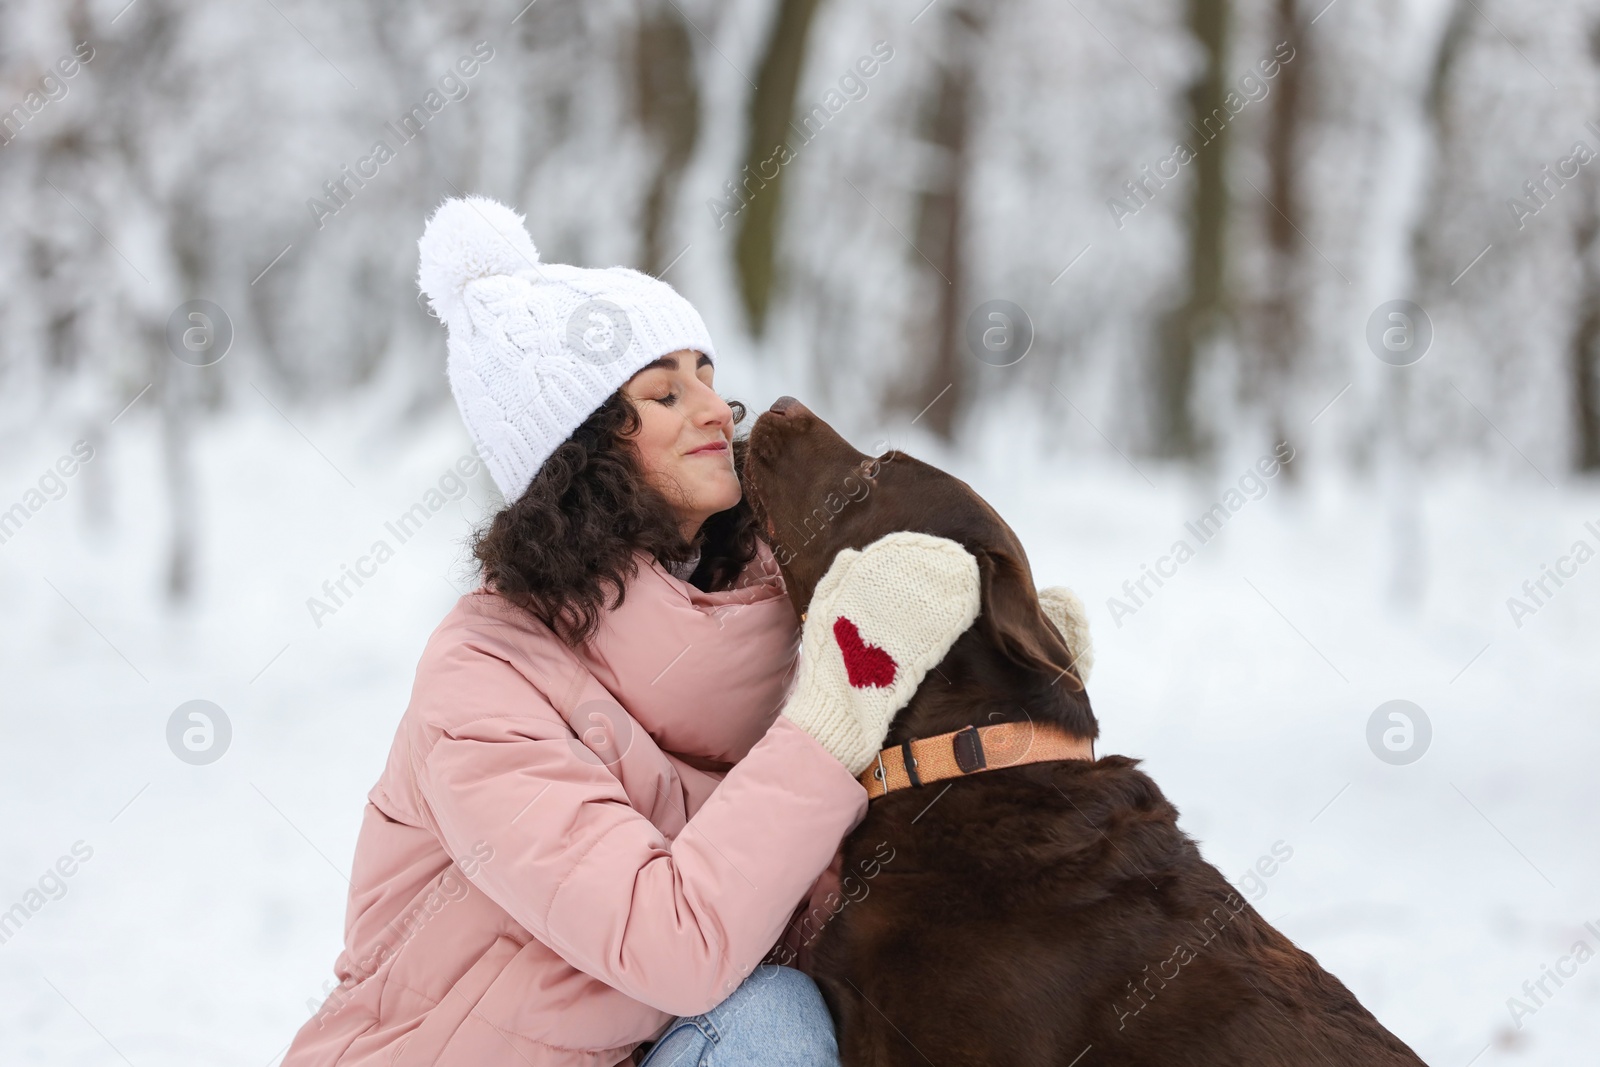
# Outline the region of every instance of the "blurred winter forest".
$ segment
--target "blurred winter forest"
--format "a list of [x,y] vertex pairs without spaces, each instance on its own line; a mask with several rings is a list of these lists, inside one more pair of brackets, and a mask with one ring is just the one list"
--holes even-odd
[[[492,194],[523,210],[544,259],[660,272],[703,307],[724,352],[773,368],[847,428],[899,414],[958,444],[984,421],[1044,427],[1032,449],[1204,461],[1293,436],[1307,457],[1295,472],[1467,459],[1555,483],[1600,467],[1600,190],[1600,13],[1577,2],[1202,0],[1099,4],[777,0],[497,4],[57,2],[0,3],[3,86],[0,378],[8,407],[69,410],[91,435],[135,396],[162,413],[173,529],[185,526],[194,423],[243,404],[326,404],[381,387],[397,423],[448,400],[439,328],[414,299],[415,240],[431,207],[458,191]],[[175,308],[197,297],[220,304],[233,328],[231,364],[205,375],[172,360],[165,334]],[[1421,365],[1398,371],[1369,352],[1368,318],[1393,298],[1420,304],[1432,345]],[[1021,307],[1033,332],[1026,359],[1003,367],[971,356],[973,311],[997,298]],[[81,46],[93,55],[69,78],[55,66]]]
[[[1140,757],[1219,868],[1429,1062],[1457,1067],[1594,1062],[1600,963],[1537,997],[1529,983],[1600,953],[1600,854],[1592,847],[1600,700],[1600,286],[1600,8],[1587,0],[0,0],[0,811],[0,1062],[270,1065],[331,988],[362,801],[382,767],[426,637],[475,580],[466,536],[501,504],[487,476],[457,477],[469,444],[446,385],[444,331],[418,300],[416,240],[444,197],[483,193],[520,210],[544,260],[655,272],[697,304],[717,342],[717,389],[759,411],[785,392],[801,398],[865,452],[900,446],[967,479],[1018,532],[1038,583],[1075,586],[1092,616],[1101,751]],[[1383,718],[1402,697],[1424,730],[1397,753]],[[1198,514],[1228,521],[1174,567],[1162,569]],[[197,700],[218,730],[198,751],[183,730]],[[383,572],[343,585],[378,539]],[[1295,857],[1267,882],[1251,872],[1288,850]],[[428,525],[399,537],[391,520],[425,512]],[[1262,457],[1293,455],[1268,481]]]

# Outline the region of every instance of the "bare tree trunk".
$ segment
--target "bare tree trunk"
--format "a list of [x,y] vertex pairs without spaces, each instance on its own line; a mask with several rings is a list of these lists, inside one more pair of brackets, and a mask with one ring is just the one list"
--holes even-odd
[[1193,457],[1204,448],[1190,408],[1198,350],[1221,328],[1229,307],[1225,270],[1227,263],[1225,239],[1228,210],[1227,171],[1229,138],[1227,123],[1206,125],[1215,113],[1228,114],[1224,103],[1230,15],[1228,0],[1189,0],[1189,28],[1206,52],[1206,69],[1188,93],[1192,128],[1204,141],[1196,146],[1196,186],[1190,213],[1190,252],[1188,292],[1183,303],[1164,315],[1159,339],[1154,387],[1155,449],[1159,455]]
[[[1411,417],[1411,375],[1404,370],[1388,376],[1391,383],[1388,433],[1393,439],[1386,449],[1384,466],[1392,544],[1388,593],[1393,602],[1408,608],[1419,604],[1425,590],[1427,574],[1419,446],[1413,438]],[[1455,143],[1447,106],[1451,75],[1465,39],[1472,10],[1469,0],[1457,0],[1441,36],[1424,98],[1424,110],[1432,143],[1431,173],[1424,176],[1424,204],[1416,212],[1410,242],[1412,282],[1420,289],[1436,291],[1446,287],[1438,272],[1442,259],[1430,243],[1431,231],[1428,204],[1440,202],[1439,188],[1449,179],[1448,159]]]
[[969,312],[965,203],[973,169],[971,138],[974,80],[982,38],[991,12],[963,6],[951,8],[944,19],[947,45],[937,78],[923,114],[922,139],[939,147],[948,163],[942,181],[920,193],[913,239],[915,264],[932,268],[926,283],[933,293],[932,331],[911,330],[910,337],[928,336],[928,359],[907,380],[905,388],[886,398],[886,405],[916,412],[930,431],[948,440],[953,438],[956,421],[969,399],[969,376],[974,355],[967,350],[965,318]]
[[162,464],[166,482],[169,535],[165,565],[165,588],[170,603],[183,603],[191,597],[194,587],[196,544],[196,494],[190,442],[195,390],[188,376],[203,370],[182,365],[165,350],[165,334],[151,330],[148,342],[156,362],[161,421]]
[[1576,233],[1577,252],[1583,268],[1578,323],[1573,335],[1570,352],[1574,396],[1577,445],[1575,460],[1577,469],[1584,471],[1600,471],[1600,265],[1597,261],[1600,251],[1600,216],[1597,212],[1597,184],[1591,172],[1587,174],[1581,188],[1583,211]]
[[80,436],[90,448],[96,461],[85,465],[80,476],[82,484],[81,498],[85,525],[97,534],[105,532],[112,524],[112,494],[109,467],[110,461],[105,448],[107,434],[104,419],[97,419],[92,422],[87,421]]
[[[1266,155],[1269,166],[1269,205],[1265,205],[1272,266],[1268,283],[1271,289],[1262,309],[1255,365],[1257,400],[1264,405],[1274,442],[1288,439],[1287,411],[1297,358],[1306,346],[1305,299],[1305,245],[1299,231],[1305,230],[1298,147],[1308,108],[1305,75],[1309,60],[1309,40],[1297,31],[1297,0],[1276,0],[1276,38],[1293,42],[1295,61],[1282,66],[1270,110]],[[1293,480],[1299,477],[1300,464],[1287,466],[1286,475]]]
[[744,167],[736,184],[748,202],[741,212],[735,251],[741,295],[752,334],[762,334],[772,293],[783,176],[783,167],[774,168],[771,161],[779,144],[788,140],[807,38],[819,0],[781,0],[750,100],[748,138]]
[[[1433,166],[1425,193],[1427,205],[1442,202],[1444,188],[1455,170],[1457,139],[1447,107],[1450,79],[1468,32],[1474,9],[1469,0],[1456,0],[1436,53],[1425,99],[1425,111],[1433,143]],[[1425,206],[1417,213],[1411,236],[1411,251],[1417,284],[1429,290],[1448,289],[1447,257],[1431,240],[1436,230]],[[1477,151],[1474,144],[1468,150]]]
[[700,103],[692,42],[682,16],[673,8],[664,5],[651,8],[642,16],[634,42],[635,112],[661,155],[644,204],[643,261],[645,271],[656,275],[672,264],[679,251],[665,247],[667,222],[685,169],[699,137]]

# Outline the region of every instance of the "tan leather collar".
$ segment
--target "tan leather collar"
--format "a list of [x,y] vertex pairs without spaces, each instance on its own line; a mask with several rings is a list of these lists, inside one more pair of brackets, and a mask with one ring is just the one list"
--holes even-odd
[[1056,726],[1029,722],[1009,722],[978,727],[969,725],[963,729],[886,748],[858,778],[872,800],[895,790],[924,786],[932,782],[961,777],[983,771],[1050,761],[1073,759],[1094,761],[1093,742],[1068,734]]

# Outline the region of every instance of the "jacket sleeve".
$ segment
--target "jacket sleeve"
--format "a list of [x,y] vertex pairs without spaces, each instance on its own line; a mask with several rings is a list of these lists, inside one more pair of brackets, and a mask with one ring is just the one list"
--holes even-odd
[[726,776],[672,842],[633,806],[617,777],[578,741],[546,701],[507,662],[479,655],[469,684],[452,687],[457,696],[496,713],[449,728],[431,746],[415,771],[423,814],[452,855],[468,855],[488,844],[494,852],[471,873],[471,880],[523,927],[576,968],[650,1006],[673,1015],[700,1015],[725,999],[777,941],[791,912],[832,859],[840,841],[866,812],[866,792],[844,767],[809,735],[782,717]]

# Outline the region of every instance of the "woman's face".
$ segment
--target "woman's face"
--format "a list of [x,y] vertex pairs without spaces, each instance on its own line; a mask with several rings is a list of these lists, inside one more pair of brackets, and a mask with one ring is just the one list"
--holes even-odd
[[631,438],[647,479],[676,505],[686,540],[692,540],[707,517],[738,504],[743,492],[734,469],[732,452],[733,422],[731,410],[713,388],[714,367],[709,356],[692,350],[681,350],[658,359],[637,372],[622,388],[640,414],[641,427]]

